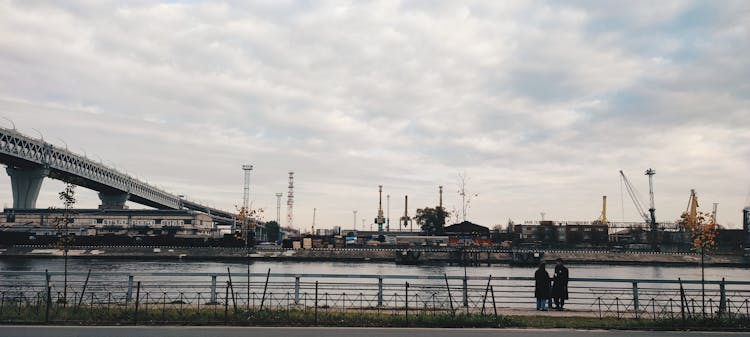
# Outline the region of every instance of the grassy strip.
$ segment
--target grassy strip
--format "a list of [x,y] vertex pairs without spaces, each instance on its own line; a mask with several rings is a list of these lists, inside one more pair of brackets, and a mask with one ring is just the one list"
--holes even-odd
[[152,306],[147,308],[141,307],[136,317],[134,307],[114,307],[110,308],[92,307],[59,307],[51,308],[48,321],[45,321],[45,306],[5,307],[0,313],[0,323],[9,324],[44,324],[125,325],[229,325],[246,326],[250,325],[273,326],[419,327],[504,328],[556,328],[589,329],[700,330],[731,330],[750,331],[750,318],[743,316],[713,318],[691,317],[684,322],[680,319],[618,319],[613,317],[597,318],[593,317],[501,316],[474,314],[458,314],[454,315],[444,312],[428,312],[422,311],[410,312],[409,317],[402,311],[350,311],[320,310],[316,313],[314,309],[265,310],[261,311],[239,309],[235,312],[232,307],[214,306],[199,309],[191,307],[181,309],[175,308]]

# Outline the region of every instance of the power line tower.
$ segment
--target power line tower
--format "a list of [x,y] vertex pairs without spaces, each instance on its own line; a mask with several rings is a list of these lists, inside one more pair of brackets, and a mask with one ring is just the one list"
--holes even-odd
[[276,193],[275,195],[277,199],[277,213],[276,220],[277,224],[280,224],[280,212],[281,202],[281,198],[283,195],[283,193]]
[[292,229],[293,226],[293,214],[294,192],[294,172],[289,171],[289,179],[287,199],[287,226]]

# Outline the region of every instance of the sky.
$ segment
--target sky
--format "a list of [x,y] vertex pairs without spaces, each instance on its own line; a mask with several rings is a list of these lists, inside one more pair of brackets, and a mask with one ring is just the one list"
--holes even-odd
[[[750,196],[750,10],[749,1],[306,1],[64,1],[0,1],[0,124],[83,155],[187,198],[230,211],[243,202],[243,164],[253,164],[250,188],[253,208],[264,208],[263,219],[276,220],[276,193],[283,192],[281,222],[285,225],[288,171],[295,171],[294,226],[306,230],[312,225],[314,208],[316,228],[366,226],[377,216],[378,185],[383,185],[383,207],[394,223],[404,212],[404,195],[409,195],[408,213],[438,204],[438,186],[444,186],[444,207],[462,219],[459,174],[465,177],[465,190],[470,199],[466,219],[484,226],[541,219],[591,221],[601,214],[601,196],[608,195],[608,218],[612,221],[636,221],[640,218],[622,186],[618,170],[623,170],[645,201],[649,190],[645,169],[653,168],[657,220],[673,221],[685,210],[691,189],[696,189],[702,211],[718,203],[718,222],[733,229],[741,226],[741,211]],[[37,207],[58,206],[62,182],[45,179]],[[95,191],[77,189],[78,207],[95,207],[100,203]],[[0,203],[13,206],[9,178],[0,178]]]

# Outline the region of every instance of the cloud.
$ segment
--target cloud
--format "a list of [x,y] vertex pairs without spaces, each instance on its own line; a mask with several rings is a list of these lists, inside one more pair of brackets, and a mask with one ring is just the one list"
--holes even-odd
[[[713,3],[679,1],[608,3],[581,0],[567,3],[378,1],[361,3],[288,1],[204,3],[197,2],[59,3],[7,1],[0,3],[0,114],[11,119],[27,134],[39,128],[52,143],[61,138],[77,152],[83,151],[173,191],[231,210],[242,196],[242,163],[254,163],[251,191],[257,205],[274,208],[276,192],[285,192],[287,171],[297,172],[295,215],[299,226],[308,226],[317,207],[319,226],[350,225],[352,209],[369,219],[377,213],[376,187],[381,183],[397,205],[409,193],[412,209],[435,204],[437,185],[446,185],[446,204],[459,206],[454,186],[457,172],[469,172],[470,188],[481,195],[472,202],[469,218],[485,225],[535,218],[544,210],[550,218],[585,220],[597,217],[600,195],[619,196],[618,169],[624,169],[645,191],[644,169],[657,168],[657,213],[664,219],[677,218],[692,187],[708,200],[719,202],[727,223],[737,225],[750,182],[745,174],[750,168],[748,62],[741,55],[748,54],[748,4],[742,0]],[[39,204],[55,205],[56,182],[48,184]],[[11,203],[8,180],[0,185],[0,200]],[[85,206],[96,206],[96,194],[82,191]],[[636,220],[638,215],[628,210],[625,220]]]

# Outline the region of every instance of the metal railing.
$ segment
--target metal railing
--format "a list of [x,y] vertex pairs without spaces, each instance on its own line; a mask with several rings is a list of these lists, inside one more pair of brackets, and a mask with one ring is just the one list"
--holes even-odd
[[[492,276],[488,277],[385,275],[306,274],[272,273],[263,273],[163,273],[69,272],[65,285],[63,272],[0,272],[0,321],[14,323],[55,322],[159,322],[248,323],[272,320],[294,322],[309,320],[317,323],[328,320],[355,319],[367,320],[377,317],[402,320],[416,317],[468,315],[534,315],[534,278]],[[570,315],[600,318],[633,319],[689,319],[695,317],[750,317],[750,282],[715,280],[705,281],[705,295],[700,280],[682,280],[575,278],[569,281],[569,298],[565,306]]]

